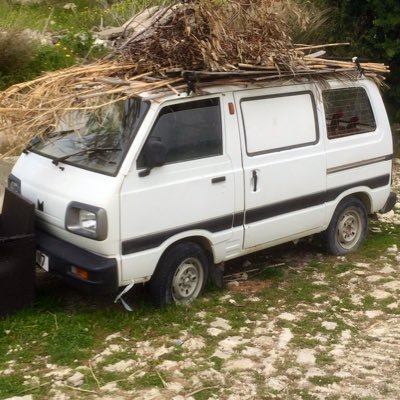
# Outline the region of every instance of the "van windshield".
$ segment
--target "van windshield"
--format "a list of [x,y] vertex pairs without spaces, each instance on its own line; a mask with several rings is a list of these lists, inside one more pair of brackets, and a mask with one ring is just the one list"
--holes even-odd
[[149,107],[149,102],[136,98],[122,100],[94,110],[79,110],[67,112],[57,124],[56,128],[51,131],[42,139],[36,139],[34,144],[28,150],[52,159],[56,165],[60,162],[109,175],[116,175],[125,156]]

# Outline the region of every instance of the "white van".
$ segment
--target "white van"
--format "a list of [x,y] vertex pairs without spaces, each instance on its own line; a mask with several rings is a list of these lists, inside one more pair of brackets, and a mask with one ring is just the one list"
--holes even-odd
[[63,120],[55,134],[42,141],[38,140],[21,155],[10,176],[9,187],[37,204],[37,225],[38,263],[48,271],[58,273],[75,286],[99,292],[111,292],[129,284],[150,281],[150,289],[157,304],[186,303],[199,295],[212,268],[228,260],[285,242],[322,232],[328,250],[334,254],[343,255],[360,247],[367,233],[367,214],[392,210],[397,196],[391,192],[392,137],[385,109],[378,89],[372,81],[361,78],[345,82],[334,80],[323,83],[277,83],[264,86],[233,87],[229,86],[210,87],[199,95],[175,95],[151,100],[146,96],[118,102],[84,117],[76,113]]

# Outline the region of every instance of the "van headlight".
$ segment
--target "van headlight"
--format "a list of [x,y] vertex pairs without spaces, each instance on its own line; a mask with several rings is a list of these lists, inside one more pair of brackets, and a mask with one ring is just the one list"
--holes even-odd
[[65,220],[65,226],[67,230],[76,234],[100,241],[107,238],[107,232],[108,228],[107,223],[107,215],[105,209],[78,202],[71,202],[67,208]]

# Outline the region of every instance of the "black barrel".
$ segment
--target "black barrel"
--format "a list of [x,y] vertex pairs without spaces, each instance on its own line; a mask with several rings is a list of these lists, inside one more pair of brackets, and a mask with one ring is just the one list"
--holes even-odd
[[0,315],[6,315],[23,307],[31,305],[34,299],[35,289],[35,248],[34,225],[34,205],[19,195],[6,188],[4,199],[2,212],[0,215]]

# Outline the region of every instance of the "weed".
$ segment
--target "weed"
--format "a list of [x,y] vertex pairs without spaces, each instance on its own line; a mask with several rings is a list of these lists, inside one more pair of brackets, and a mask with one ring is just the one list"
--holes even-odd
[[307,390],[303,389],[304,390],[295,391],[296,394],[303,400],[316,400],[320,397],[318,397],[309,393]]
[[209,359],[213,362],[214,366],[214,369],[218,371],[220,371],[222,369],[224,362],[224,360],[218,357],[211,357],[211,359]]
[[375,298],[369,295],[366,295],[362,301],[364,309],[365,308],[369,309],[374,307],[375,302]]
[[334,363],[335,362],[335,358],[331,355],[327,353],[317,353],[316,356],[316,361],[317,365],[321,366],[330,365]]
[[162,387],[163,387],[163,382],[161,378],[158,374],[152,373],[147,373],[143,376],[135,379],[135,387],[141,388]]
[[315,377],[310,377],[308,380],[312,383],[319,386],[325,386],[330,385],[334,383],[338,383],[342,380],[341,379],[340,377],[332,376],[313,376]]
[[214,388],[209,388],[211,389],[202,390],[202,391],[197,393],[193,396],[195,400],[207,400],[213,397],[209,397],[212,396],[216,391],[216,389]]
[[20,391],[24,381],[23,376],[19,374],[13,373],[14,374],[6,375],[0,375],[0,398],[4,398],[15,395],[16,391],[16,387],[20,389]]

